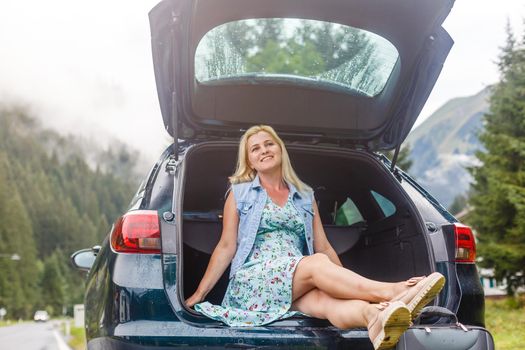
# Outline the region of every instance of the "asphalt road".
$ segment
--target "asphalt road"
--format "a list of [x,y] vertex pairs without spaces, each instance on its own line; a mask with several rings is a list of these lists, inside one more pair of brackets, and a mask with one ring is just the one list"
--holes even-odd
[[35,323],[31,322],[18,324],[4,327],[0,327],[0,350],[70,350],[63,339],[59,331],[59,322],[54,321],[50,321],[46,323]]

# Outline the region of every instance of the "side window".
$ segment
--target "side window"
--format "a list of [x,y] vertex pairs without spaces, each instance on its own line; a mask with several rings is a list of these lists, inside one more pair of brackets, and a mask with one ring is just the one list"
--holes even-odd
[[351,225],[355,223],[364,221],[363,217],[354,202],[348,197],[345,202],[340,206],[336,212],[335,224],[339,226],[346,226]]
[[385,218],[391,216],[396,212],[396,208],[394,204],[389,200],[385,197],[378,193],[374,191],[371,191],[371,193],[374,198],[380,207],[385,217]]

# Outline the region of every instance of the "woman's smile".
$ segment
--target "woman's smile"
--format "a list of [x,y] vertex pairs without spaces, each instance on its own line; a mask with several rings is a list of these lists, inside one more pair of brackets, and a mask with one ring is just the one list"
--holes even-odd
[[263,131],[251,136],[248,140],[248,159],[250,166],[258,172],[272,170],[277,167],[281,166],[281,160],[282,152],[277,142],[273,139],[269,133]]

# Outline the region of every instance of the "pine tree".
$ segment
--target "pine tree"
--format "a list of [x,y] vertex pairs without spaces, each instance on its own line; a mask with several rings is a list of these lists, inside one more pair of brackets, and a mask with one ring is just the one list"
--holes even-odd
[[[3,242],[0,246],[0,295],[0,307],[5,307],[8,311],[7,318],[25,318],[29,317],[38,296],[38,292],[36,260],[36,252],[31,225],[28,219],[28,215],[13,180],[9,175],[7,158],[5,154],[0,151],[0,242]],[[13,260],[9,257],[16,254],[19,260]]]
[[41,282],[42,290],[42,299],[48,307],[52,314],[56,316],[62,314],[62,310],[66,303],[66,281],[61,270],[61,254],[58,252],[54,252],[51,256],[46,259],[44,263],[44,269]]
[[500,81],[493,89],[490,101],[490,112],[484,116],[485,127],[480,139],[485,149],[475,154],[483,165],[470,169],[474,179],[470,203],[474,208],[469,221],[476,230],[479,242],[478,249],[484,266],[494,268],[496,280],[507,280],[507,294],[513,294],[519,286],[523,286],[525,281],[525,51],[524,42],[518,44],[508,24],[507,29],[507,40],[499,59]]

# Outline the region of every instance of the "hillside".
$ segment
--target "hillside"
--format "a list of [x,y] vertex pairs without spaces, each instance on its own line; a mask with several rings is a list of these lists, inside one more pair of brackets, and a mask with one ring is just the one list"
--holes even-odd
[[410,145],[411,150],[410,157],[414,162],[409,172],[444,205],[449,206],[456,195],[467,192],[471,178],[465,168],[477,163],[474,154],[481,146],[477,137],[483,126],[482,117],[488,110],[488,99],[490,92],[490,88],[486,88],[472,96],[452,99],[446,103],[409,134],[406,142]]
[[[20,107],[0,105],[0,272],[0,306],[7,308],[7,319],[29,318],[36,309],[46,309],[53,315],[61,315],[64,309],[71,310],[72,304],[82,302],[84,276],[73,270],[69,263],[69,255],[77,250],[99,244],[109,231],[111,224],[126,208],[137,186],[134,173],[134,157],[124,146],[99,150],[95,145],[73,136],[63,136],[52,130],[43,128],[36,117]],[[19,259],[10,259],[15,254]]]

